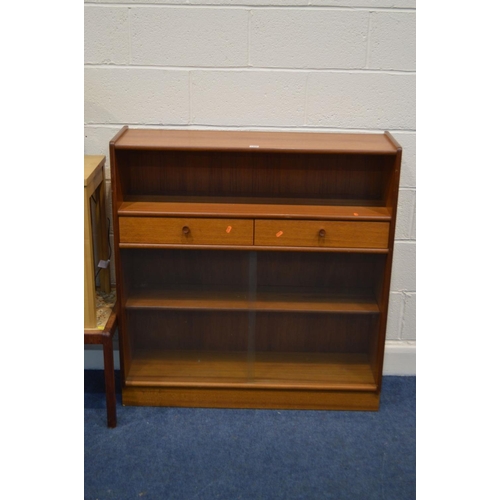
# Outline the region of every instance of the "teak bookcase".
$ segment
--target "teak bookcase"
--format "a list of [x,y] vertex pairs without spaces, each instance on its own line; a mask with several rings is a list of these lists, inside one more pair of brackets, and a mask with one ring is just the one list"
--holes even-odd
[[117,291],[119,304],[122,399],[124,405],[377,410],[379,406],[402,148],[389,134],[347,134],[129,129],[125,127],[110,141]]

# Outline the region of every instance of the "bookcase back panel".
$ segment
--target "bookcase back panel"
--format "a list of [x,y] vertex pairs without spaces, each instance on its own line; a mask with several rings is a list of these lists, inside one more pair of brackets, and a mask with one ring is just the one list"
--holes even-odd
[[215,311],[169,310],[136,309],[127,311],[129,326],[128,334],[132,340],[131,344],[132,358],[136,352],[146,349],[154,349],[159,351],[182,350],[235,351],[246,351],[248,347],[248,313],[235,311]]
[[190,289],[216,293],[224,290],[245,293],[249,301],[253,292],[265,291],[307,293],[307,292],[326,293],[341,297],[367,297],[377,301],[384,274],[384,268],[387,256],[383,254],[332,253],[308,252],[286,252],[264,251],[252,252],[241,250],[229,251],[209,250],[157,249],[123,249],[121,253],[125,289],[129,295],[144,290]]
[[347,353],[371,353],[373,337],[377,335],[378,315],[374,314],[366,315],[298,313],[294,314],[270,313],[250,311],[188,311],[135,309],[127,311],[132,358],[136,349],[179,350],[241,351],[253,350],[257,351]]
[[279,313],[257,313],[255,333],[255,351],[311,353],[362,353],[369,354],[371,350],[372,340],[377,334],[378,320],[378,315],[322,314],[304,313],[288,314],[284,315]]
[[382,280],[386,256],[381,254],[330,253],[298,252],[266,252],[262,251],[257,253],[257,286],[267,287],[280,286],[285,288],[290,287],[307,288],[319,290],[326,290],[333,294],[345,295],[374,296],[379,287]]
[[156,249],[125,249],[121,251],[122,263],[129,290],[136,290],[154,288],[168,288],[178,286],[222,287],[237,287],[243,289],[248,288],[249,278],[249,265],[247,253],[242,251],[229,252],[213,250],[178,250]]

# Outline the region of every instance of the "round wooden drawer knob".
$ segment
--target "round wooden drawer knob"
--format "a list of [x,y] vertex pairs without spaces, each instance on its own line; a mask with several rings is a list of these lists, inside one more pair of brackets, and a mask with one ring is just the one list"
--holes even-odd
[[326,235],[326,231],[324,229],[320,229],[319,232],[319,236],[320,238],[324,238]]
[[190,228],[188,226],[184,226],[182,229],[182,232],[186,235],[188,235],[190,232]]

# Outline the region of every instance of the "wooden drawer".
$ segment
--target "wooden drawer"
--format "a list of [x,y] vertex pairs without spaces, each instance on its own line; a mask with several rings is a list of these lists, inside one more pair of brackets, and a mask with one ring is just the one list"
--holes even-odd
[[255,245],[270,246],[324,247],[331,248],[369,248],[384,249],[388,248],[389,230],[389,223],[383,222],[358,222],[336,221],[282,220],[255,220]]
[[253,245],[253,220],[246,219],[178,218],[150,217],[119,217],[120,243],[157,244],[219,245]]

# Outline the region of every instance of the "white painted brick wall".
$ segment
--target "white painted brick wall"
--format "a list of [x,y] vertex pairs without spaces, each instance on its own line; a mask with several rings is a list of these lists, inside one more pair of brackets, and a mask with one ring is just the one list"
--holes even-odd
[[367,67],[375,69],[404,70],[410,70],[415,71],[416,67],[416,16],[414,12],[400,12],[396,13],[392,12],[388,13],[379,11],[371,14],[370,35],[370,47]]
[[387,340],[401,340],[402,328],[403,315],[404,309],[404,295],[401,293],[391,292],[389,299],[389,314],[388,318],[386,336]]
[[415,226],[416,204],[416,191],[413,189],[401,189],[399,194],[398,207],[396,231],[396,235],[395,236],[397,240],[415,240]]
[[248,58],[248,12],[242,9],[164,8],[142,8],[130,9],[130,38],[131,64],[137,65],[199,67],[223,67],[246,66]]
[[189,73],[185,71],[163,69],[115,68],[117,67],[103,68],[87,67],[85,71],[85,118],[87,123],[110,124],[148,124],[161,125],[166,123],[184,125],[189,123]]
[[193,124],[206,125],[254,127],[265,126],[296,127],[304,124],[305,103],[307,74],[303,72],[249,71],[193,71],[191,78],[191,115]]
[[[123,125],[175,128],[219,128],[270,130],[391,132],[403,148],[399,205],[387,334],[389,373],[411,373],[416,343],[416,58],[416,0],[85,0],[85,154],[103,154],[109,157],[109,141]],[[110,177],[108,161],[106,168],[108,193]]]
[[260,9],[251,11],[249,36],[250,40],[249,65],[256,67],[281,68],[365,68],[368,32],[369,12],[353,10]]
[[85,62],[96,64],[129,64],[129,45],[128,22],[129,10],[125,7],[114,7],[102,8],[88,6],[85,10],[84,22],[85,36],[84,44]]
[[392,271],[391,290],[394,291],[405,292],[409,291],[416,292],[416,245],[415,241],[396,240],[394,247],[393,269]]
[[402,339],[407,340],[416,340],[416,293],[405,293],[405,304],[403,318],[402,335]]
[[403,153],[401,170],[400,187],[403,188],[416,188],[416,134],[413,132],[399,132],[393,131],[393,136],[403,148]]
[[320,127],[370,129],[382,130],[387,129],[414,129],[416,116],[415,107],[415,76],[406,74],[380,73],[372,73],[366,72],[318,72],[309,74],[307,100],[307,126]]

